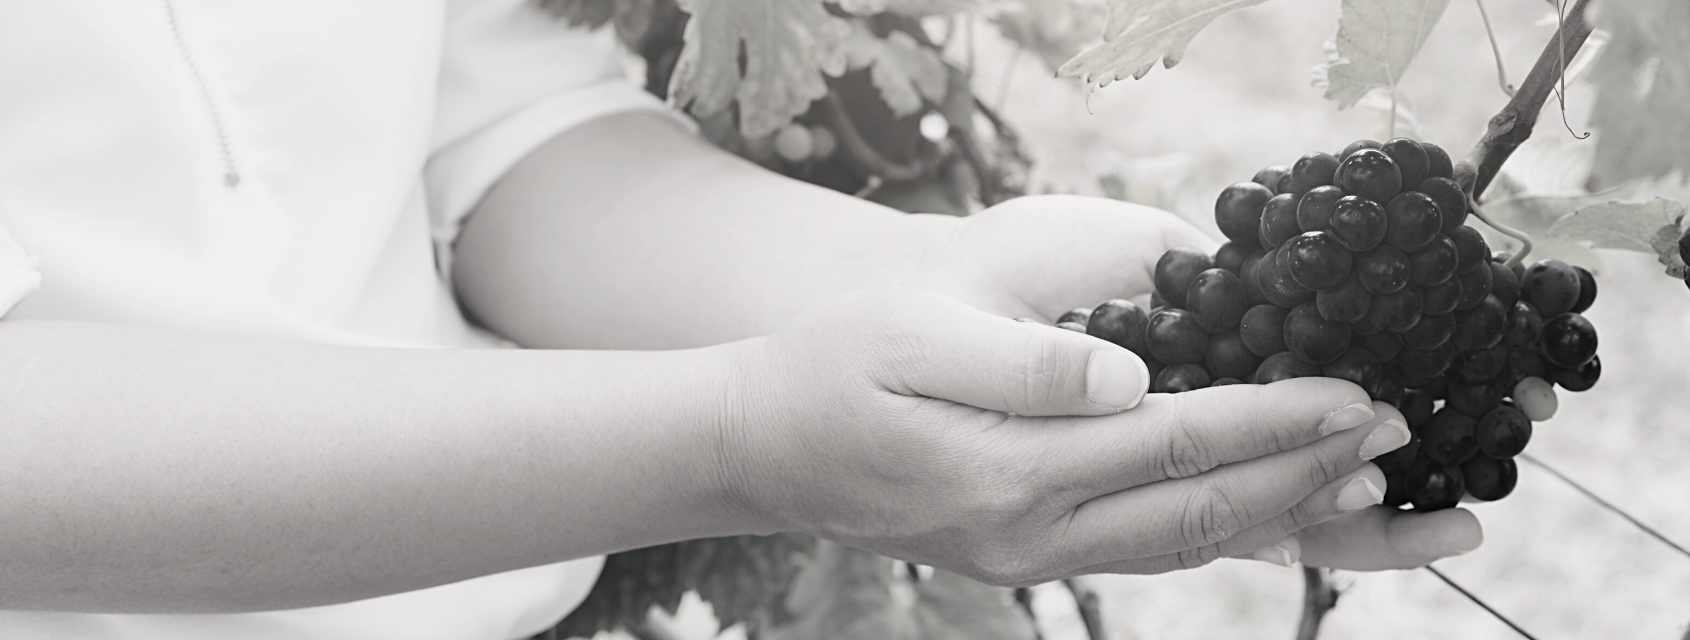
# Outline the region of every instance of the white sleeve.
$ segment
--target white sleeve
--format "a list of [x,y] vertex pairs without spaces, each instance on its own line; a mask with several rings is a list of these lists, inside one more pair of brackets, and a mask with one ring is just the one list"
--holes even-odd
[[476,206],[488,189],[525,156],[546,141],[569,128],[611,114],[634,111],[667,113],[691,127],[691,121],[667,108],[661,101],[626,81],[611,28],[590,31],[574,28],[544,12],[531,0],[450,0],[445,30],[432,155],[426,168],[427,193],[436,242],[449,247],[463,218]]
[[42,278],[36,268],[37,260],[31,256],[18,244],[5,226],[0,223],[0,316],[4,316],[27,295],[39,289]]

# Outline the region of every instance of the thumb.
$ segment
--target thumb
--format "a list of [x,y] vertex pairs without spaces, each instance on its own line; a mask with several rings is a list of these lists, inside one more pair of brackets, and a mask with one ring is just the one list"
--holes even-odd
[[917,325],[901,327],[901,358],[907,358],[906,366],[884,367],[883,385],[896,392],[947,400],[979,408],[1028,416],[1089,416],[1111,414],[1134,407],[1142,400],[1150,385],[1148,369],[1139,356],[1113,343],[1077,332],[1033,323],[1018,322],[986,313],[950,299],[932,296],[912,306],[904,321]]

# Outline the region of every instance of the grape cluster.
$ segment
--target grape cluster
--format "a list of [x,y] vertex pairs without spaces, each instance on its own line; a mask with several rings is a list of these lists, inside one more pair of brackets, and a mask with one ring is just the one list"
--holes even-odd
[[1216,223],[1229,240],[1212,255],[1186,246],[1169,250],[1157,262],[1150,311],[1126,300],[1109,300],[1092,309],[1078,308],[1059,317],[1059,326],[1108,340],[1138,354],[1150,368],[1153,392],[1177,393],[1214,386],[1322,376],[1348,380],[1402,411],[1414,436],[1408,445],[1374,460],[1389,480],[1385,504],[1430,511],[1455,506],[1464,495],[1481,500],[1498,500],[1513,490],[1518,473],[1513,459],[1529,441],[1533,422],[1550,418],[1557,406],[1553,384],[1574,392],[1590,389],[1602,372],[1594,326],[1580,314],[1596,299],[1596,284],[1590,272],[1554,259],[1510,267],[1508,252],[1492,253],[1480,233],[1467,225],[1468,195],[1454,180],[1456,168],[1440,147],[1400,137],[1387,142],[1357,141],[1338,154],[1308,153],[1289,166],[1274,165],[1222,191],[1216,203]]

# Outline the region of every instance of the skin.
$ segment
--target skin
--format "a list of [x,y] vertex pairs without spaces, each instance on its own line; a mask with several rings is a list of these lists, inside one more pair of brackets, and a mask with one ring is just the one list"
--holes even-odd
[[486,198],[458,241],[454,282],[470,315],[532,350],[386,350],[297,345],[71,322],[0,322],[0,484],[20,489],[0,493],[0,600],[6,608],[115,612],[238,612],[329,604],[422,588],[501,571],[707,535],[801,531],[1000,584],[1028,584],[1086,572],[1156,573],[1279,549],[1325,566],[1365,569],[1412,567],[1479,546],[1478,521],[1461,509],[1418,515],[1377,508],[1340,512],[1335,497],[1355,477],[1385,486],[1378,469],[1359,456],[1363,441],[1403,418],[1346,381],[1310,379],[1148,397],[1131,353],[1091,337],[1005,317],[1054,318],[1076,302],[1148,295],[1153,262],[1169,246],[1213,243],[1165,212],[1093,199],[1028,197],[967,218],[911,216],[774,175],[720,152],[658,117],[628,115],[602,119],[562,134],[526,158]]

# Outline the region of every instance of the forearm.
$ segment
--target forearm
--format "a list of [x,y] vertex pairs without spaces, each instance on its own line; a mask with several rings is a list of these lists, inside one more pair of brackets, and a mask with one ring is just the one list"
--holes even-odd
[[493,191],[469,219],[457,245],[455,282],[465,305],[481,322],[524,345],[596,348],[677,348],[713,344],[767,333],[812,302],[845,291],[896,284],[912,284],[929,252],[957,223],[949,216],[909,216],[879,205],[777,175],[720,150],[662,118],[647,114],[605,118],[561,134],[525,159]]
[[725,377],[721,349],[659,353],[346,349],[182,336],[107,325],[0,321],[0,506],[0,607],[100,611],[233,611],[309,606],[395,593],[507,570],[685,538],[745,532],[747,526],[723,488],[716,457]]

